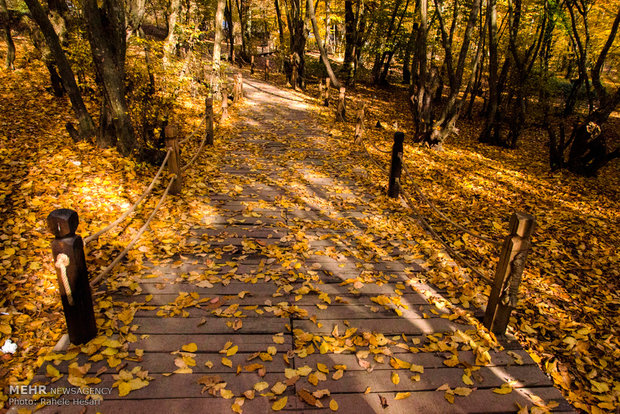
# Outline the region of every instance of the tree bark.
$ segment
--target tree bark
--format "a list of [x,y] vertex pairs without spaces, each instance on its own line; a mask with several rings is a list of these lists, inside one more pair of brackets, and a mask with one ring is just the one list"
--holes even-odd
[[277,22],[278,24],[279,36],[280,48],[284,48],[285,47],[285,43],[284,30],[280,7],[279,2],[278,0],[274,0],[274,5],[276,13]]
[[[487,19],[489,42],[489,99],[484,128],[479,138],[479,142],[493,143],[498,141],[498,128],[494,128],[498,122],[499,91],[498,90],[498,60],[497,23],[497,10],[496,8],[497,0],[488,0],[487,11]],[[495,135],[491,137],[492,129],[495,129]]]
[[232,11],[232,0],[226,0],[226,6],[224,10],[224,17],[227,23],[227,29],[229,48],[229,62],[235,62],[234,39],[234,32],[233,28],[234,28],[233,22]]
[[170,5],[171,9],[170,14],[168,18],[168,34],[165,41],[164,48],[163,61],[164,67],[167,67],[172,56],[176,53],[178,40],[178,37],[176,33],[176,29],[177,21],[181,12],[181,0],[172,0]]
[[15,50],[15,46],[12,37],[11,33],[11,29],[10,14],[9,16],[6,0],[0,0],[0,18],[3,23],[3,27],[5,34],[5,38],[7,45],[6,69],[14,70]]
[[79,130],[81,138],[86,138],[94,136],[95,127],[92,119],[85,106],[70,65],[66,58],[58,37],[48,18],[38,0],[24,0],[30,11],[32,17],[39,27],[44,36],[58,67],[63,84],[69,97],[74,111],[79,123]]
[[[88,33],[95,68],[98,78],[102,83],[105,101],[104,110],[111,120],[117,140],[116,145],[120,153],[128,156],[137,144],[126,99],[125,78],[126,32],[124,5],[118,0],[104,0],[102,9],[98,7],[98,0],[85,0],[83,4],[83,12],[89,28]],[[105,129],[105,123],[101,127]]]
[[312,23],[314,33],[315,37],[320,53],[322,60],[326,68],[328,74],[334,87],[339,89],[341,87],[341,83],[337,78],[333,71],[330,63],[325,49],[321,41],[319,29],[314,9],[313,0],[307,0],[306,5],[306,11]]
[[217,4],[215,18],[215,33],[213,51],[213,63],[212,61],[213,74],[215,82],[216,93],[219,92],[220,69],[221,57],[221,44],[223,36],[223,19],[225,4],[225,0],[217,0]]

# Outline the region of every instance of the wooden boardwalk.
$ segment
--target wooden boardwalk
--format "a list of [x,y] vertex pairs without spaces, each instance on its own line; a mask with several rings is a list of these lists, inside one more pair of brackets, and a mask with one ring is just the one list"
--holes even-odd
[[[484,337],[453,310],[428,299],[443,292],[424,283],[423,260],[412,255],[418,230],[395,224],[399,219],[387,200],[378,200],[381,187],[367,171],[361,154],[333,147],[303,98],[251,79],[245,86],[247,97],[232,135],[215,144],[231,148],[211,171],[211,181],[203,192],[195,190],[216,213],[195,222],[184,235],[184,244],[191,247],[186,254],[163,257],[142,273],[137,294],[113,293],[113,300],[137,310],[127,325],[137,325],[134,338],[119,348],[130,356],[112,369],[106,360],[92,362],[86,377],[99,373],[97,387],[112,387],[118,370],[130,371],[136,366],[148,371],[149,385],[120,398],[116,386],[100,405],[87,408],[86,412],[119,413],[227,413],[237,409],[247,413],[270,413],[275,402],[288,397],[281,412],[298,413],[332,412],[337,407],[341,413],[461,413],[517,412],[518,405],[532,407],[535,401],[554,402],[554,412],[573,411],[526,352],[519,349],[497,351],[484,347]],[[44,412],[83,412],[84,407],[72,405],[65,407],[47,407]],[[327,389],[331,395],[320,398],[319,408],[310,393]],[[493,391],[511,380],[512,392],[503,395]],[[188,177],[185,188],[192,188],[203,176]],[[69,372],[68,361],[57,366],[61,373]],[[66,375],[52,385],[68,386]],[[88,355],[78,355],[80,366],[87,362]],[[177,368],[192,373],[174,373]]]

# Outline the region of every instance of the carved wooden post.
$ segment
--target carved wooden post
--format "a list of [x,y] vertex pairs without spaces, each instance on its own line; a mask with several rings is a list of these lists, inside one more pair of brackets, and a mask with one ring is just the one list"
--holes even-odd
[[324,106],[329,107],[329,103],[330,87],[331,80],[330,78],[326,78],[325,87]]
[[239,80],[239,98],[242,99],[243,99],[244,95],[243,78],[242,72],[238,74]]
[[320,80],[319,81],[319,86],[318,84],[319,92],[319,101],[322,101],[324,98],[324,88],[325,90],[322,79]]
[[55,237],[52,246],[53,262],[56,269],[60,291],[70,342],[74,344],[83,344],[97,336],[97,330],[87,269],[83,250],[84,244],[82,238],[75,234],[79,223],[78,213],[69,209],[58,209],[51,212],[46,219],[48,227]]
[[516,212],[510,218],[510,233],[506,238],[502,247],[493,285],[484,317],[484,325],[495,334],[504,334],[507,327],[512,309],[518,304],[518,290],[527,257],[531,244],[531,236],[534,230],[535,219],[532,215],[521,212]]
[[222,85],[222,89],[221,87],[222,92],[221,111],[221,116],[220,120],[223,121],[228,118],[229,114],[228,113],[228,92],[226,86]]
[[364,126],[365,110],[366,104],[363,104],[362,108],[358,111],[356,119],[356,125],[355,129],[354,142],[355,144],[359,143],[362,139],[363,130]]
[[401,158],[403,154],[404,132],[396,132],[394,135],[394,141],[392,149],[391,163],[390,170],[388,190],[388,196],[392,198],[398,198],[400,191],[400,180],[402,168],[402,162]]
[[250,73],[253,74],[254,74],[255,64],[255,56],[253,55],[251,56],[251,60]]
[[171,124],[166,126],[164,131],[165,133],[166,147],[173,150],[172,151],[168,160],[168,166],[170,171],[176,176],[170,190],[170,194],[177,194],[181,192],[182,182],[180,159],[179,144],[177,136],[178,134],[178,129],[175,125]]
[[213,96],[208,96],[205,100],[205,114],[206,132],[205,130],[206,136],[206,145],[213,145],[214,141],[213,126]]
[[268,81],[269,79],[270,63],[268,57],[265,62],[265,81]]
[[345,108],[345,95],[346,89],[342,86],[340,89],[338,105],[336,113],[336,118],[338,121],[345,122],[346,111]]

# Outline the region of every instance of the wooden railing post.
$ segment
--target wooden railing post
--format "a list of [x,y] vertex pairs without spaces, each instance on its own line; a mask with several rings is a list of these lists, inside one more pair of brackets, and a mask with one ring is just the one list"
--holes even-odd
[[323,101],[324,106],[329,107],[329,103],[330,87],[331,80],[328,76],[328,78],[326,78],[325,86],[325,90],[324,103]]
[[388,196],[391,198],[398,198],[400,193],[400,180],[402,169],[402,163],[401,159],[403,152],[404,132],[395,132],[394,137],[394,141],[392,149],[390,172],[388,190]]
[[268,81],[269,79],[270,63],[268,57],[265,62],[265,81]]
[[322,79],[319,80],[319,86],[318,84],[319,90],[319,101],[323,101],[324,97],[324,88],[325,90]]
[[338,121],[345,122],[346,117],[345,102],[345,97],[346,89],[342,86],[339,91],[339,96],[338,105],[336,113],[336,118]]
[[226,86],[222,85],[221,91],[222,91],[221,112],[221,116],[220,120],[223,121],[228,118],[228,92]]
[[237,104],[239,102],[240,98],[239,93],[240,95],[239,78],[238,74],[235,74],[234,78],[233,91],[233,104]]
[[240,73],[238,74],[239,80],[239,99],[243,99],[244,97],[243,77],[242,73]]
[[170,172],[176,175],[176,177],[170,189],[170,194],[180,194],[182,186],[181,165],[178,137],[178,129],[174,124],[170,124],[165,127],[164,134],[165,132],[166,147],[173,150],[172,151],[168,160],[168,165]]
[[87,269],[85,260],[83,239],[75,233],[79,223],[78,213],[69,209],[58,209],[51,212],[47,218],[47,224],[49,229],[55,237],[51,245],[54,265],[57,275],[60,293],[70,341],[73,344],[83,344],[97,336],[97,330]]
[[531,238],[534,228],[535,220],[532,215],[521,212],[516,212],[510,217],[510,233],[504,241],[496,271],[494,282],[487,306],[484,318],[484,325],[492,332],[496,334],[504,334],[506,330],[512,309],[518,304],[518,290],[528,253],[531,246]]
[[214,145],[213,120],[213,99],[212,95],[206,97],[205,102],[205,118],[206,132],[205,130],[206,136],[206,145]]
[[250,73],[253,74],[254,74],[255,66],[255,57],[253,54],[251,57]]
[[364,103],[362,107],[359,111],[358,111],[356,119],[355,133],[354,138],[354,143],[356,144],[360,142],[361,142],[363,133],[365,114],[365,109],[366,105]]

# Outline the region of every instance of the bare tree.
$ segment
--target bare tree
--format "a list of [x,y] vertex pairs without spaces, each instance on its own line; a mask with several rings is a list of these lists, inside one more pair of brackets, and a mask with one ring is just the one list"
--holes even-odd
[[337,78],[333,71],[330,63],[325,49],[322,43],[313,4],[313,0],[307,0],[306,6],[306,10],[309,17],[312,23],[314,34],[315,39],[320,52],[321,57],[331,81],[332,85],[336,88],[340,88],[341,84]]

